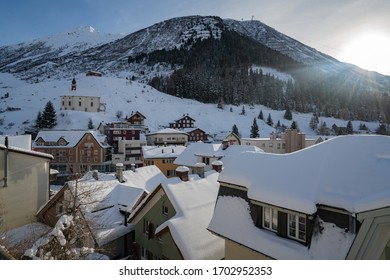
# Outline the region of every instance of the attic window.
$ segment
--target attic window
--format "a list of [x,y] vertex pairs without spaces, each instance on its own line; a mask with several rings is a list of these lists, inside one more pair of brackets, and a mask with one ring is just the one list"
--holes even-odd
[[166,206],[162,206],[162,214],[164,215],[168,215],[168,207]]
[[264,207],[263,210],[263,225],[262,223],[263,228],[265,228],[276,232],[278,229],[278,212],[276,209],[269,207]]
[[300,241],[306,241],[306,217],[302,215],[295,214],[289,213],[288,216],[288,236],[294,239],[296,239]]

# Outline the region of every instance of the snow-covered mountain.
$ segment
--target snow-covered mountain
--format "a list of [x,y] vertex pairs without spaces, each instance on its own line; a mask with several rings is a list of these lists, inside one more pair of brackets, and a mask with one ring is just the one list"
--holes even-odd
[[[88,119],[92,119],[95,125],[103,121],[116,121],[115,112],[120,109],[125,115],[137,110],[145,113],[150,130],[155,130],[182,115],[188,113],[197,120],[197,124],[211,134],[224,130],[230,130],[235,123],[244,137],[248,136],[253,119],[262,110],[265,117],[270,112],[275,123],[279,120],[289,127],[290,121],[283,120],[283,111],[272,110],[260,105],[227,105],[224,110],[217,109],[215,104],[205,104],[195,101],[168,96],[144,84],[156,75],[169,75],[181,65],[164,64],[150,65],[146,63],[129,63],[129,58],[152,53],[158,50],[190,49],[195,43],[210,38],[219,40],[224,32],[231,30],[291,58],[299,63],[336,77],[344,76],[347,82],[359,81],[359,87],[372,87],[376,90],[388,92],[390,87],[390,77],[363,70],[351,65],[340,62],[333,58],[299,42],[258,21],[239,21],[211,16],[188,16],[167,20],[127,35],[102,34],[89,27],[79,28],[73,31],[59,34],[15,45],[0,47],[0,132],[4,134],[23,133],[27,127],[34,122],[38,112],[42,110],[48,100],[52,100],[59,115],[59,125],[55,129],[82,129],[87,127]],[[81,112],[59,112],[60,95],[69,94],[70,82],[73,77],[77,78],[79,86],[76,94],[102,96],[102,102],[107,102],[107,112],[98,114]],[[252,69],[258,69],[284,82],[293,77],[276,69],[255,64]],[[294,120],[298,122],[299,128],[309,134],[314,134],[308,128],[311,114],[295,114]],[[103,78],[85,78],[86,70],[94,70],[104,72]],[[275,129],[260,123],[260,134],[266,136]],[[330,127],[333,123],[344,126],[346,121],[328,118],[326,122]],[[246,116],[239,115],[242,106],[246,106]],[[369,128],[373,131],[378,125],[374,123]],[[136,77],[135,81],[126,80],[131,76]],[[359,122],[354,121],[355,129]]]
[[[314,66],[326,72],[330,72],[335,74],[349,72],[354,75],[367,75],[368,71],[364,71],[349,64],[343,63],[306,45],[283,34],[259,21],[240,21],[229,19],[223,19],[213,16],[187,16],[166,20],[125,36],[121,35],[103,34],[97,32],[91,27],[80,28],[71,32],[63,33],[25,43],[0,48],[0,72],[6,72],[13,73],[19,77],[34,82],[51,77],[64,77],[82,72],[91,69],[102,71],[113,76],[119,76],[128,75],[129,71],[138,71],[128,64],[128,57],[164,49],[169,50],[185,46],[190,47],[193,42],[211,37],[218,39],[225,30],[233,30],[287,56],[306,65]],[[377,81],[381,88],[387,88],[390,84],[390,77],[372,72],[369,75],[371,80]]]

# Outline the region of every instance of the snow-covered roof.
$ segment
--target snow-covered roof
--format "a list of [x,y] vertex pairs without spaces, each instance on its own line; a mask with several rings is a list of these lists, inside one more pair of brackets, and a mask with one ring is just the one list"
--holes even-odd
[[174,129],[170,128],[167,128],[159,130],[156,132],[147,134],[147,135],[164,134],[183,134],[187,135],[187,133],[181,130]]
[[9,138],[8,139],[8,148],[12,151],[26,154],[36,156],[52,159],[54,159],[52,155],[40,152],[33,151],[31,148],[32,145],[31,140],[31,135],[21,135],[17,136],[0,136],[0,146],[1,150],[6,148],[5,143],[5,137]]
[[179,156],[186,148],[185,146],[166,146],[162,147],[156,146],[142,146],[143,157],[146,159],[161,158],[171,158]]
[[198,130],[198,129],[204,131],[204,130],[198,127],[192,127],[190,128],[183,128],[182,130],[187,133],[189,133],[193,131]]
[[10,136],[0,136],[0,145],[5,145],[5,138],[7,137],[8,139],[8,146],[10,147],[14,147],[21,148],[27,150],[31,150],[31,145],[32,141],[31,139],[31,135],[25,134],[27,135]]
[[[68,142],[67,147],[75,147],[80,140],[82,139],[85,134],[90,133],[95,139],[101,147],[109,147],[105,142],[106,136],[101,134],[99,131],[89,130],[66,130],[56,131],[52,130],[48,131],[42,130],[44,131],[39,131],[33,143],[33,147],[43,147],[41,146],[37,146],[35,141],[41,138],[46,142],[56,142],[62,138]],[[54,146],[49,146],[52,147]]]
[[217,201],[213,217],[208,227],[209,230],[225,237],[238,243],[275,259],[294,260],[292,259],[303,260],[315,259],[318,260],[340,260],[345,258],[356,235],[338,227],[333,224],[320,221],[323,228],[322,232],[314,233],[310,247],[303,246],[295,241],[277,236],[276,234],[270,231],[260,229],[255,226],[251,217],[248,202],[239,197],[224,196],[220,196]]
[[321,204],[341,208],[353,213],[357,213],[388,206],[390,205],[390,191],[389,187],[390,177],[390,136],[355,135],[337,137],[296,152],[288,154],[250,153],[242,153],[224,160],[224,168],[220,175],[219,180],[248,188],[248,198],[308,214],[314,214],[317,210],[317,204]]
[[[103,245],[125,234],[134,228],[130,225],[126,227],[124,224],[124,216],[119,211],[125,211],[130,213],[142,196],[151,192],[166,178],[155,165],[138,168],[134,171],[123,171],[124,182],[121,184],[113,173],[108,174],[98,173],[98,180],[94,179],[92,171],[87,173],[78,183],[78,192],[89,192],[90,195],[83,197],[83,211],[84,215],[89,222],[95,237],[99,245]],[[68,186],[71,188],[75,186],[76,181],[71,181]]]
[[156,235],[165,228],[168,227],[176,244],[179,248],[185,259],[222,259],[224,256],[224,242],[222,238],[216,236],[207,230],[207,227],[213,214],[215,203],[218,193],[219,185],[217,180],[219,173],[213,171],[205,172],[205,178],[201,178],[196,175],[191,175],[189,181],[184,182],[177,178],[172,178],[161,184],[164,190],[175,209],[176,213],[173,217],[162,224],[156,229]]
[[245,145],[247,146],[235,145],[230,145],[227,149],[223,150],[223,144],[215,144],[199,142],[195,142],[197,143],[192,143],[188,145],[186,149],[178,156],[174,162],[175,164],[189,166],[194,166],[198,161],[197,157],[201,157],[220,158],[227,156],[232,156],[240,153],[249,151],[256,152],[263,152],[260,148],[253,146]]

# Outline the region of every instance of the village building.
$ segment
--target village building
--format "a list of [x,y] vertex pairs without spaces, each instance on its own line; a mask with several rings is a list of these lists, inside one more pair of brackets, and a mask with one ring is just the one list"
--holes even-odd
[[152,146],[157,146],[178,145],[187,146],[188,142],[188,133],[185,132],[180,130],[169,128],[165,128],[153,133],[150,133],[146,134],[147,145]]
[[50,161],[54,158],[50,154],[38,152],[31,149],[31,135],[21,135],[19,136],[12,136],[0,137],[0,232],[7,231],[27,224],[36,221],[36,214],[41,207],[49,200],[49,169]]
[[175,171],[178,166],[174,163],[175,159],[187,148],[184,146],[142,146],[142,159],[145,166],[154,165],[158,167],[165,176],[170,177],[176,176],[176,171]]
[[110,171],[111,163],[111,147],[107,142],[106,136],[101,134],[97,131],[53,131],[40,131],[37,135],[32,145],[34,150],[52,155],[53,159],[50,166],[60,172],[60,175],[70,175],[74,173],[84,173],[90,170],[98,170],[101,172],[106,172]]
[[213,217],[208,227],[211,232],[225,239],[226,259],[283,259],[287,260],[298,259],[390,259],[390,193],[388,188],[390,163],[389,158],[390,136],[339,136],[308,148],[292,153],[281,155],[266,153],[242,153],[224,160],[224,168],[219,177],[220,187]]
[[181,176],[168,179],[158,186],[145,200],[146,201],[130,215],[129,223],[135,225],[135,241],[134,245],[135,259],[168,260],[219,260],[224,258],[224,242],[222,238],[214,235],[207,230],[207,226],[212,216],[219,185],[217,180],[219,173],[213,170],[205,173],[204,178],[194,175],[190,175],[185,167],[179,166],[176,171]]
[[144,166],[144,162],[142,156],[142,147],[146,146],[146,140],[141,133],[141,139],[137,140],[119,140],[117,145],[118,145],[116,153],[115,150],[112,155],[112,166],[114,166],[118,163],[122,163],[126,170],[133,168],[136,168]]
[[195,126],[195,120],[192,118],[187,114],[171,123],[169,123],[169,128],[178,129],[190,128],[194,128]]
[[142,137],[142,133],[148,130],[143,121],[147,118],[137,111],[134,113],[132,112],[131,116],[124,121],[120,121],[116,122],[108,123],[101,122],[97,129],[101,134],[107,135],[108,144],[112,146],[114,153],[118,153],[119,147],[119,141],[124,140],[134,140],[139,141]]
[[127,223],[127,219],[132,212],[139,206],[142,200],[166,179],[157,167],[153,166],[144,167],[133,170],[122,170],[123,166],[119,164],[115,173],[102,173],[95,171],[89,171],[80,179],[67,182],[45,206],[39,211],[38,216],[40,221],[52,227],[54,227],[61,215],[66,214],[69,207],[76,203],[81,206],[79,214],[80,218],[79,222],[85,225],[84,228],[89,231],[87,243],[89,242],[91,247],[106,255],[111,259],[118,259],[131,258],[132,251],[131,250],[134,239],[134,225]]
[[207,171],[213,169],[213,163],[216,161],[223,160],[224,157],[228,156],[232,156],[242,152],[248,151],[255,152],[262,152],[262,150],[254,146],[250,146],[230,145],[226,140],[224,143],[220,144],[204,143],[200,142],[194,143],[189,144],[185,150],[174,160],[174,164],[188,167],[190,170],[190,174],[198,174],[199,170],[199,167],[204,166],[204,170]]
[[199,128],[185,128],[182,130],[188,134],[188,141],[191,142],[199,142],[197,141],[207,142],[209,141],[208,136],[208,134],[203,130]]
[[94,96],[90,96],[70,95],[63,95],[65,96],[61,96],[61,103],[60,110],[72,110],[76,111],[93,112],[105,112],[106,108],[106,103],[102,103],[100,99],[100,97]]
[[280,135],[282,137],[277,137],[276,133],[272,132],[269,138],[241,138],[241,145],[252,145],[261,148],[264,152],[271,153],[281,154],[294,152],[321,142],[323,138],[319,137],[316,139],[307,139],[304,133],[299,132],[295,129],[288,129]]
[[214,133],[213,142],[216,143],[220,143],[225,142],[227,141],[229,145],[241,145],[241,141],[240,137],[233,132],[231,131],[222,131],[215,134]]

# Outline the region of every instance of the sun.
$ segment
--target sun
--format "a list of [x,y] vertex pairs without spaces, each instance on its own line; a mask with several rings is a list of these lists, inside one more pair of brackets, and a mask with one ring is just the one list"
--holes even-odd
[[367,33],[358,36],[347,44],[342,53],[340,57],[340,61],[351,63],[356,65],[364,69],[378,72],[386,75],[390,75],[390,37],[380,33]]

